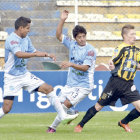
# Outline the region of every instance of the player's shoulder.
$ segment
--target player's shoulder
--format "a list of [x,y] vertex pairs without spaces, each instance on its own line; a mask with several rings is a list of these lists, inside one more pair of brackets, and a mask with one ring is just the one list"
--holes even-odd
[[116,49],[120,50],[125,48],[129,46],[127,44],[123,42],[124,43],[122,43],[115,48]]
[[6,42],[6,43],[10,43],[11,45],[18,44],[19,44],[19,39],[17,35],[13,32],[14,33],[12,33],[7,37]]
[[68,35],[63,34],[63,38],[67,41],[75,41]]
[[86,46],[87,44],[87,51],[89,56],[96,56],[97,54],[96,49],[95,49],[93,45],[92,47],[92,45],[87,43]]
[[92,50],[96,52],[95,47],[88,43],[86,45],[88,50]]
[[136,50],[140,52],[140,48],[139,48],[135,46]]

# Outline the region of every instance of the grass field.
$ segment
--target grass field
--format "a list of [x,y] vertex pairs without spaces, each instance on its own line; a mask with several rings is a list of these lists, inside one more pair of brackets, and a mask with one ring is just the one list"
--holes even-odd
[[60,124],[55,134],[50,134],[46,133],[47,126],[49,126],[52,122],[56,114],[54,113],[49,113],[29,114],[9,114],[0,120],[0,140],[139,140],[140,138],[140,120],[138,119],[134,121],[130,124],[134,132],[132,133],[127,133],[121,128],[117,126],[117,122],[127,114],[129,112],[100,112],[91,120],[86,124],[84,128],[82,133],[74,133],[73,130],[76,125],[81,119],[85,113],[80,113],[80,116],[69,125],[64,125]]

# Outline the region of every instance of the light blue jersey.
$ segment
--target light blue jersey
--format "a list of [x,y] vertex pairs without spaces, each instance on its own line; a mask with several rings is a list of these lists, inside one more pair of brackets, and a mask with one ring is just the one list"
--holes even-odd
[[91,89],[93,89],[94,83],[94,73],[95,65],[96,55],[96,51],[94,47],[87,43],[86,44],[85,46],[79,46],[76,41],[72,40],[68,37],[64,35],[63,36],[62,42],[69,50],[69,61],[76,64],[81,65],[86,65],[90,66],[88,70],[86,72],[74,69],[75,68],[70,67],[69,69],[67,81],[67,85],[71,87],[81,87]]
[[8,74],[17,76],[25,74],[27,71],[26,65],[27,63],[27,59],[21,58],[16,57],[16,52],[20,51],[24,52],[28,52],[32,53],[36,51],[36,50],[33,46],[29,37],[27,36],[24,38],[19,37],[16,33],[14,33],[14,32],[10,34],[6,40],[5,45],[5,70],[4,68],[5,73],[9,73]]

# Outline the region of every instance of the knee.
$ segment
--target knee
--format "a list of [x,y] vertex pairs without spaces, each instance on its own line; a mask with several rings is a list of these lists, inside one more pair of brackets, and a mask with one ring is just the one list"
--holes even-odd
[[53,87],[52,86],[47,84],[42,84],[44,85],[40,86],[39,91],[40,92],[47,94],[53,91]]
[[95,104],[95,108],[98,112],[99,111],[104,107],[102,106],[98,103]]
[[46,90],[48,94],[49,93],[53,91],[53,87],[50,85],[49,84]]
[[140,105],[138,105],[137,107],[136,105],[136,109],[140,114]]
[[140,100],[137,101],[136,100],[133,104],[138,112],[140,112]]

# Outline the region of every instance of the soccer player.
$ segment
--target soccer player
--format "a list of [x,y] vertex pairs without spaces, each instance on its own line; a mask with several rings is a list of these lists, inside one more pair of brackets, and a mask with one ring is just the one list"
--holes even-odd
[[135,46],[136,37],[136,33],[134,29],[134,26],[130,25],[125,25],[122,29],[121,33],[123,38],[123,43],[118,46],[114,51],[113,57],[112,58],[112,62],[110,62],[111,74],[112,74],[106,86],[103,91],[101,96],[96,104],[90,108],[88,110],[83,118],[79,124],[75,127],[74,132],[81,132],[84,126],[89,120],[105,106],[109,105],[114,106],[117,100],[120,98],[122,105],[128,104],[131,103],[135,106],[135,109],[124,119],[118,122],[118,125],[125,129],[126,132],[132,132],[132,129],[129,127],[128,122],[140,116],[140,95],[135,86],[133,80],[135,76],[137,68],[140,68],[140,61],[139,57],[140,49]]
[[76,115],[67,115],[64,110],[60,102],[58,97],[57,97],[55,92],[53,91],[53,87],[49,85],[42,80],[37,77],[29,72],[26,67],[27,61],[28,58],[35,57],[49,57],[55,60],[56,59],[54,55],[53,54],[49,54],[46,52],[41,52],[36,50],[32,44],[31,40],[30,39],[27,34],[30,30],[30,25],[31,21],[29,18],[23,17],[19,17],[15,22],[15,31],[9,35],[10,36],[6,39],[5,48],[5,55],[4,84],[4,100],[3,105],[0,109],[0,118],[2,117],[10,111],[12,107],[14,99],[14,96],[17,96],[17,92],[22,88],[26,90],[31,93],[35,91],[37,91],[46,94],[50,102],[54,107],[58,113],[61,120],[65,120],[64,121],[73,119],[78,116]]
[[[61,67],[64,68],[69,68],[66,86],[61,90],[60,99],[66,112],[67,112],[67,110],[73,106],[75,106],[81,101],[90,93],[91,93],[94,85],[94,81],[93,76],[94,78],[94,72],[96,56],[96,52],[94,47],[86,42],[86,33],[87,35],[86,29],[82,26],[78,26],[80,25],[75,26],[73,30],[73,36],[74,40],[71,40],[69,37],[62,34],[63,24],[64,26],[65,21],[68,17],[69,12],[65,10],[61,13],[60,21],[57,28],[56,35],[57,39],[65,45],[69,50],[69,62],[65,61],[66,62],[62,62]],[[54,121],[50,127],[49,127],[47,132],[50,133],[56,132],[57,127],[61,121],[57,115]]]

